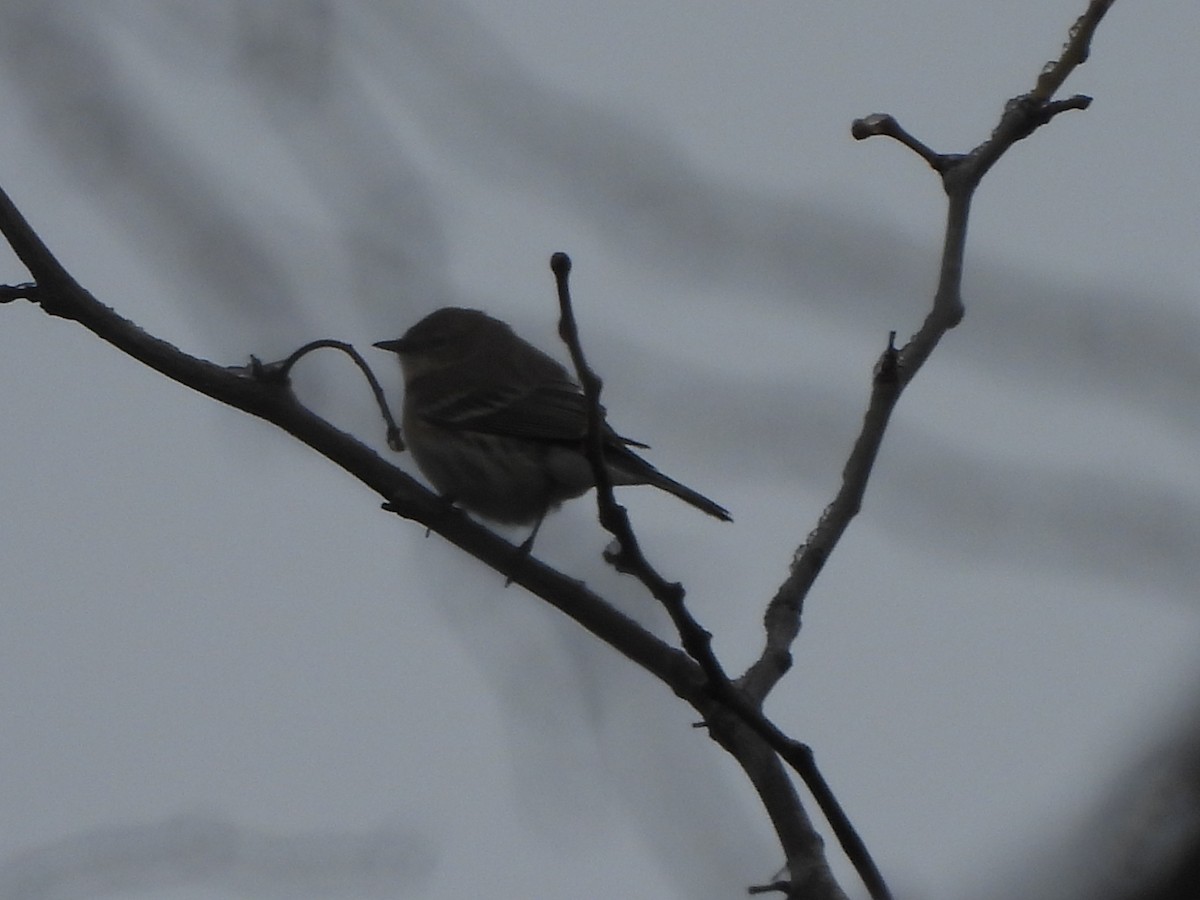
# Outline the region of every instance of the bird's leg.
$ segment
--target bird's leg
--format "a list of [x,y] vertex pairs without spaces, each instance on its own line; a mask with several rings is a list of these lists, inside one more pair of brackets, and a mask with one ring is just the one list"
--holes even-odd
[[544,512],[536,521],[530,534],[518,547],[518,556],[529,556],[536,537],[545,518]]
[[[515,562],[522,560],[530,555],[535,539],[545,517],[545,512],[537,519],[529,536],[517,547],[513,558]],[[514,581],[510,575],[506,580],[505,587],[508,587]]]

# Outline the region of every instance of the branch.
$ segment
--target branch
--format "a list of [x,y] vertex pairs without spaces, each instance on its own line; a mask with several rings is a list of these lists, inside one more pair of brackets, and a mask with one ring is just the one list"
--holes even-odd
[[[113,346],[173,380],[225,404],[277,425],[342,468],[385,499],[385,508],[428,528],[538,596],[667,685],[675,694],[700,712],[714,709],[706,675],[692,658],[651,634],[579,582],[525,554],[430,491],[367,446],[300,405],[291,391],[285,374],[300,357],[325,342],[310,344],[280,363],[224,367],[190,355],[149,334],[96,299],[70,276],[27,222],[5,192],[0,189],[0,231],[29,270],[36,283],[0,287],[0,296],[5,302],[23,298],[40,305],[47,314],[77,322]],[[797,857],[796,846],[817,848],[816,855],[803,857],[806,870],[827,871],[816,834],[801,827],[805,820],[798,806],[786,811],[785,793],[769,791],[769,810],[781,839],[789,858]],[[762,777],[743,756],[759,739],[747,729],[739,745],[739,760],[757,785]],[[796,833],[806,836],[798,845],[793,840]]]
[[1058,60],[1049,62],[1039,76],[1031,96],[1040,101],[1049,101],[1058,91],[1075,68],[1085,63],[1090,55],[1091,43],[1098,25],[1116,0],[1091,0],[1088,7],[1068,32],[1068,39]]
[[841,488],[793,559],[789,574],[768,605],[764,617],[766,645],[759,658],[738,681],[747,694],[761,704],[770,690],[791,666],[790,647],[799,634],[803,601],[841,537],[861,508],[862,499],[891,414],[902,389],[897,366],[898,356],[892,331],[887,347],[876,366],[871,397],[861,431],[843,470]]
[[19,295],[39,304],[49,314],[77,322],[113,346],[169,378],[218,401],[276,425],[329,459],[386,500],[389,510],[421,524],[530,590],[668,685],[678,696],[696,705],[706,701],[701,688],[705,678],[692,660],[613,608],[585,586],[537,560],[515,553],[514,546],[452,507],[353,436],[338,429],[300,404],[278,371],[291,363],[226,368],[185,353],[167,342],[150,335],[97,300],[68,274],[4,192],[0,189],[0,231],[29,270],[37,285],[0,288],[0,295],[12,299]]
[[[777,778],[771,791],[763,792],[759,779],[769,777],[762,768],[777,765],[752,752],[739,737],[747,728],[794,769],[811,792],[874,900],[890,900],[890,893],[869,852],[818,769],[810,748],[791,738],[769,720],[740,687],[731,683],[712,650],[711,634],[696,621],[684,604],[685,592],[681,584],[667,581],[653,568],[641,550],[626,510],[616,503],[604,458],[604,413],[598,397],[603,383],[586,362],[569,292],[570,257],[559,251],[550,257],[560,305],[560,335],[568,346],[588,407],[588,456],[596,482],[600,522],[616,539],[619,550],[608,558],[620,571],[635,575],[667,610],[690,657],[698,662],[706,678],[704,688],[718,707],[698,706],[714,739],[739,760],[759,790],[770,814],[779,786]],[[811,854],[802,854],[812,873]],[[789,852],[789,864],[798,855]],[[796,798],[795,811],[803,813]],[[788,850],[796,845],[783,842]],[[772,814],[778,829],[781,822]]]
[[578,331],[569,290],[570,257],[565,253],[556,251],[551,258],[551,268],[555,277],[560,309],[559,334],[567,345],[585,397],[588,414],[587,455],[595,480],[600,523],[616,539],[618,551],[605,557],[619,571],[634,575],[666,609],[677,629],[684,649],[698,662],[712,685],[729,685],[729,680],[712,651],[711,634],[694,619],[684,604],[685,590],[679,582],[670,582],[655,570],[643,553],[625,508],[616,502],[611,478],[604,460],[604,413],[600,402],[601,380],[587,363]]
[[[687,613],[682,585],[664,580],[645,560],[624,510],[616,502],[603,464],[601,382],[586,365],[567,290],[570,260],[562,253],[552,259],[563,314],[560,331],[570,347],[589,406],[589,456],[595,472],[602,522],[618,540],[617,565],[637,574],[672,615],[686,654],[655,637],[576,581],[528,556],[432,494],[373,450],[304,408],[289,389],[288,371],[303,355],[320,346],[334,346],[356,355],[350,346],[327,340],[307,345],[279,363],[228,369],[189,355],[140,329],[92,297],[67,272],[29,226],[6,194],[0,191],[0,228],[36,283],[0,287],[0,304],[23,299],[39,304],[48,314],[76,321],[106,341],[173,380],[278,426],[321,453],[383,497],[389,510],[420,523],[530,590],[668,685],[703,715],[710,735],[738,759],[759,792],[787,853],[791,880],[781,885],[792,895],[838,896],[813,832],[779,760],[794,768],[813,794],[874,897],[888,897],[887,888],[816,767],[810,748],[788,737],[761,713],[762,702],[790,665],[790,647],[799,631],[803,602],[823,564],[858,511],[890,416],[900,395],[946,332],[962,319],[962,267],[971,198],[981,178],[1008,148],[1068,109],[1086,109],[1091,99],[1080,95],[1055,102],[1052,98],[1074,68],[1086,61],[1095,29],[1113,0],[1093,0],[1070,34],[1060,59],[1045,68],[1032,92],[1010,101],[991,137],[968,154],[939,154],[903,129],[892,116],[872,116],[854,123],[854,137],[889,136],[915,152],[941,176],[949,201],[940,282],[925,322],[902,349],[895,348],[894,332],[876,367],[870,403],[836,497],[793,560],[791,572],[767,608],[764,623],[768,638],[760,659],[732,684],[711,651],[711,636]],[[359,357],[390,427],[394,428],[376,380]]]
[[290,376],[290,371],[301,358],[316,349],[327,348],[337,349],[347,354],[361,371],[368,382],[386,425],[386,438],[389,448],[396,452],[403,452],[405,448],[400,431],[393,417],[380,384],[373,371],[354,347],[348,343],[330,339],[322,339],[303,345],[283,360],[275,363],[261,363],[256,357],[252,357],[251,362],[253,374],[260,379],[277,379],[286,383]]
[[889,114],[876,114],[854,121],[851,135],[858,140],[876,136],[890,137],[919,155],[941,178],[948,202],[938,286],[924,323],[901,350],[894,347],[894,331],[876,367],[868,411],[842,475],[842,484],[833,502],[824,510],[818,524],[795,553],[788,576],[770,602],[764,616],[765,644],[759,658],[738,681],[759,705],[792,665],[790,648],[799,633],[804,600],[824,564],[860,507],[891,414],[900,397],[947,331],[960,323],[964,312],[961,289],[970,204],[981,179],[1009,148],[1066,110],[1087,108],[1091,99],[1080,95],[1057,101],[1051,99],[1071,72],[1086,60],[1095,29],[1114,0],[1093,0],[1073,26],[1059,59],[1045,66],[1033,91],[1010,100],[990,137],[967,154],[937,153],[905,129]]

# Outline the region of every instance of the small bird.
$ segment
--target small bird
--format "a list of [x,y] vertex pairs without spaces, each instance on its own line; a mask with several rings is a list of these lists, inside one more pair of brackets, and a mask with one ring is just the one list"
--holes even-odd
[[[506,524],[534,524],[533,532],[522,546],[529,549],[545,515],[568,499],[580,496],[595,484],[586,452],[587,412],[583,390],[562,365],[515,334],[508,324],[477,310],[446,306],[424,317],[399,338],[373,344],[399,356],[405,387],[402,422],[405,440],[422,472],[444,497],[487,519]],[[619,435],[605,423],[603,438],[605,462],[613,484],[650,484],[719,519],[730,522],[729,511],[690,488],[666,476],[629,448],[647,446]]]

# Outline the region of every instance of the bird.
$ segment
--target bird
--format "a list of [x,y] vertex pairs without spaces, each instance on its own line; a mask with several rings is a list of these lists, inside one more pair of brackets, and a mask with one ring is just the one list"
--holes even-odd
[[[586,454],[588,420],[586,399],[580,385],[560,363],[517,335],[506,322],[475,309],[444,307],[425,316],[397,339],[377,342],[372,346],[398,355],[405,389],[401,422],[405,441],[422,473],[443,497],[485,519],[502,524],[534,526],[522,547],[529,550],[546,514],[595,486],[593,471]],[[698,492],[665,475],[630,448],[648,449],[647,445],[622,436],[602,422],[603,459],[613,485],[651,484],[719,520],[732,521],[729,511]]]

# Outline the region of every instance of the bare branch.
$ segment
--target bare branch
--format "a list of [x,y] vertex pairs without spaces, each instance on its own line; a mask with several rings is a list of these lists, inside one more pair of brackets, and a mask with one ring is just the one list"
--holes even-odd
[[1060,59],[1044,68],[1033,91],[1010,101],[991,136],[968,154],[943,154],[933,150],[884,113],[855,121],[853,137],[888,136],[908,147],[940,174],[949,202],[939,284],[925,321],[904,347],[897,350],[894,331],[876,366],[869,405],[836,496],[793,559],[791,571],[764,613],[766,644],[759,659],[733,684],[712,652],[711,636],[687,611],[683,587],[664,578],[646,562],[625,510],[616,503],[603,455],[603,413],[599,400],[602,385],[584,357],[568,289],[569,257],[560,253],[551,258],[561,307],[560,335],[567,342],[588,403],[588,456],[595,475],[601,522],[616,538],[618,550],[610,559],[621,571],[634,573],[670,613],[685,651],[659,640],[578,582],[525,555],[424,488],[371,449],[301,406],[289,388],[289,372],[302,356],[320,347],[333,347],[349,353],[367,377],[389,427],[389,444],[398,449],[399,435],[373,373],[351,346],[335,341],[314,341],[279,362],[231,369],[194,357],[147,333],[96,300],[69,275],[1,190],[0,228],[36,283],[0,287],[0,304],[25,298],[52,315],[76,321],[119,349],[174,380],[225,403],[277,425],[345,469],[386,500],[384,508],[422,524],[530,590],[665,683],[702,715],[710,736],[737,758],[761,797],[787,855],[790,878],[751,891],[780,890],[791,896],[841,897],[783,763],[795,770],[813,795],[874,898],[890,897],[886,884],[816,766],[810,748],[788,736],[761,713],[763,700],[791,665],[790,648],[799,633],[803,603],[819,572],[859,509],[892,411],[902,392],[949,329],[963,318],[962,273],[971,197],[983,176],[1008,149],[1066,110],[1088,108],[1090,97],[1053,98],[1071,72],[1087,59],[1094,30],[1113,0],[1093,0],[1072,29]]
[[286,385],[277,379],[256,378],[252,367],[224,367],[190,355],[140,329],[97,300],[65,271],[4,192],[0,189],[0,231],[24,262],[37,283],[36,289],[23,291],[49,314],[76,321],[118,349],[177,382],[228,405],[275,424],[332,461],[385,499],[390,510],[424,525],[539,596],[668,685],[676,694],[695,705],[707,700],[701,689],[705,679],[697,665],[680,651],[661,641],[578,582],[538,561],[515,553],[514,546],[452,507],[354,437],[338,429],[300,404]]
[[897,352],[891,342],[877,365],[867,412],[842,476],[842,484],[833,502],[824,510],[817,526],[795,553],[789,574],[770,603],[764,616],[765,644],[761,655],[738,682],[759,705],[791,665],[790,647],[799,633],[803,603],[823,565],[859,509],[891,413],[908,383],[913,379],[947,331],[957,325],[963,317],[962,280],[968,220],[973,194],[984,175],[1013,144],[1022,140],[1066,110],[1087,108],[1091,99],[1079,94],[1057,102],[1051,99],[1069,74],[1086,60],[1096,26],[1114,0],[1091,0],[1086,12],[1074,24],[1060,58],[1043,69],[1034,91],[1008,101],[999,123],[987,140],[965,155],[938,153],[901,127],[891,114],[874,114],[853,122],[852,133],[856,140],[878,135],[893,138],[920,155],[941,177],[948,204],[938,285],[926,320],[904,347]]
[[285,359],[274,363],[263,363],[255,357],[251,357],[251,368],[254,375],[265,380],[276,380],[287,383],[293,366],[304,356],[317,349],[326,348],[336,349],[348,355],[360,370],[368,382],[386,425],[386,437],[388,445],[394,452],[402,452],[405,448],[400,431],[389,408],[382,388],[372,369],[351,344],[331,339],[321,339],[301,346]]
[[786,894],[791,891],[791,883],[787,881],[778,881],[763,885],[755,885],[748,888],[747,893],[750,895],[757,895],[771,893],[781,893]]
[[1096,28],[1116,0],[1091,0],[1087,9],[1069,30],[1068,39],[1059,58],[1047,64],[1038,78],[1031,96],[1039,101],[1049,101],[1058,91],[1075,68],[1085,63],[1089,57],[1091,44]]
[[811,749],[789,737],[766,717],[740,686],[731,683],[712,650],[710,633],[694,619],[684,603],[685,592],[681,584],[665,580],[650,564],[642,552],[626,510],[615,502],[603,455],[603,410],[598,398],[602,380],[589,368],[582,348],[569,291],[570,257],[559,251],[551,257],[561,312],[559,331],[569,350],[588,403],[589,415],[588,456],[596,479],[600,522],[615,537],[619,549],[609,560],[621,571],[634,575],[668,611],[688,655],[698,662],[706,678],[705,691],[727,712],[722,716],[709,704],[695,707],[705,716],[711,735],[736,757],[756,784],[764,762],[760,757],[752,763],[750,749],[738,744],[738,737],[744,726],[760,738],[797,772],[817,801],[847,855],[875,900],[887,900],[891,896],[875,863],[815,763]]
[[894,345],[895,332],[891,332],[887,347],[877,364],[871,397],[862,428],[843,470],[841,487],[833,502],[825,509],[818,524],[795,554],[789,574],[768,605],[765,616],[766,645],[760,657],[738,681],[741,686],[758,704],[791,666],[790,648],[799,633],[803,600],[850,522],[861,508],[862,499],[892,411],[902,388],[897,367],[898,353]]
[[611,481],[604,458],[604,413],[600,402],[601,380],[587,364],[573,310],[569,287],[570,259],[566,253],[556,251],[551,258],[551,268],[555,278],[560,310],[559,334],[567,345],[587,402],[588,416],[587,453],[595,479],[600,522],[616,539],[618,550],[605,558],[618,570],[635,576],[666,609],[677,629],[684,649],[701,665],[711,683],[727,685],[730,681],[711,650],[711,634],[695,620],[685,606],[685,591],[681,583],[669,581],[655,570],[643,553],[626,510],[616,502]]
[[943,172],[956,158],[938,154],[902,127],[893,115],[878,113],[853,121],[851,129],[851,133],[855,140],[864,140],[873,136],[884,136],[893,138],[918,154],[937,172]]
[[32,300],[36,302],[37,285],[33,283],[24,283],[16,285],[0,285],[0,303],[6,303],[22,299]]

